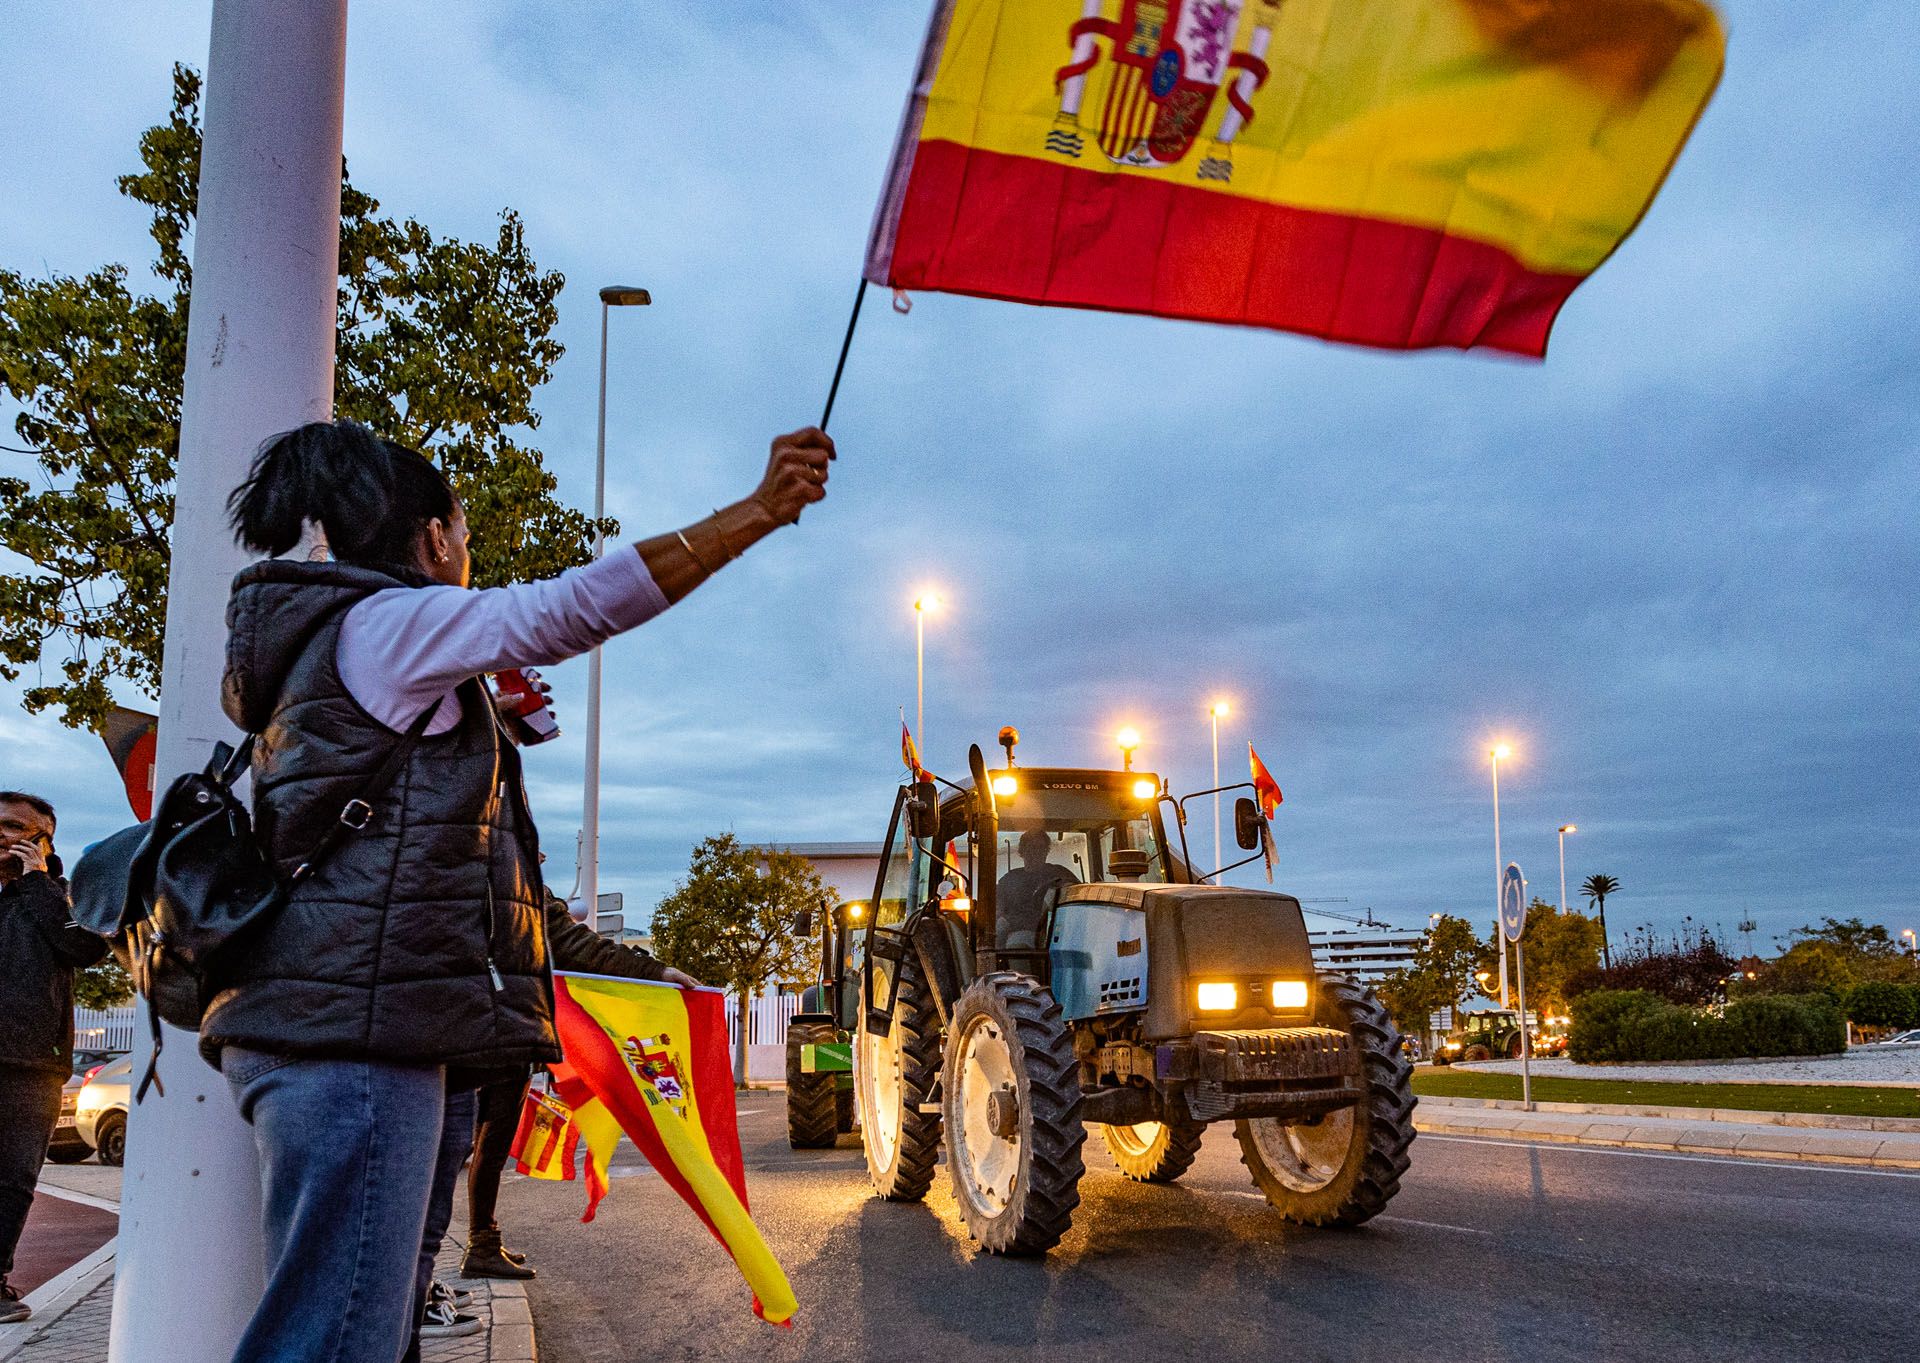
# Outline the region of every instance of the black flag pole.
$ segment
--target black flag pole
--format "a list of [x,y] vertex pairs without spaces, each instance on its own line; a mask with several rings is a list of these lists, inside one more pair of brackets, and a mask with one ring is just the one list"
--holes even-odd
[[867,287],[869,283],[863,278],[860,284],[848,323],[819,426],[822,431],[826,431],[832,413]]

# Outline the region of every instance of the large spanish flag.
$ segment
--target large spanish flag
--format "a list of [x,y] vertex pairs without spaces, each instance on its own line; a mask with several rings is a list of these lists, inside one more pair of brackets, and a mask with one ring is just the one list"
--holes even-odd
[[608,1189],[607,1168],[622,1131],[730,1253],[754,1294],[754,1311],[770,1322],[786,1325],[797,1307],[789,1282],[750,1217],[736,1121],[723,998],[714,990],[683,990],[665,984],[556,973],[556,1023],[567,1063],[556,1068],[557,1093],[589,1151],[587,1221]]
[[939,0],[869,247],[865,278],[883,285],[1270,327],[1385,348],[1486,347],[1539,357],[1561,304],[1639,223],[1713,91],[1724,63],[1724,29],[1705,0]]

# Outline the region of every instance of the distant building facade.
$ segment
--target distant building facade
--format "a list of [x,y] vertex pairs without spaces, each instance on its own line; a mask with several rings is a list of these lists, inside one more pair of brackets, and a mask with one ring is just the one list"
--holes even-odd
[[880,842],[759,843],[750,848],[763,862],[769,852],[777,850],[802,857],[811,864],[839,903],[869,900],[873,895],[878,878],[881,858],[885,848]]
[[1364,983],[1376,983],[1394,972],[1412,968],[1416,954],[1427,937],[1423,931],[1382,928],[1349,928],[1308,934],[1316,965],[1321,969],[1345,973]]

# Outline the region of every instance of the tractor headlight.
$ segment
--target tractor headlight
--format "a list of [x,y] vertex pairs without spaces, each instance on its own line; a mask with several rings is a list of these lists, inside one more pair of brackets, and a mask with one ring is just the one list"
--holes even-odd
[[1239,1007],[1239,987],[1233,982],[1203,982],[1198,984],[1196,993],[1198,1009],[1203,1012],[1228,1012],[1237,1011]]
[[1137,800],[1148,801],[1154,799],[1158,792],[1158,786],[1152,781],[1144,778],[1135,781],[1131,788],[1133,797]]
[[991,785],[993,794],[998,797],[1009,797],[1015,795],[1018,789],[1018,780],[1010,774],[1001,774],[992,778]]
[[1271,984],[1271,1001],[1273,1009],[1284,1011],[1301,1011],[1308,1007],[1309,987],[1307,982],[1302,980],[1278,980]]

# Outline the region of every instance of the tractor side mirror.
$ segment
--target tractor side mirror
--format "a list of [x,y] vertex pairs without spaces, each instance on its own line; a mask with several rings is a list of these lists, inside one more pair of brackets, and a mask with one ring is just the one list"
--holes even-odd
[[1255,801],[1247,796],[1236,800],[1234,808],[1234,820],[1236,843],[1242,850],[1253,851],[1261,846],[1263,820],[1260,815]]
[[794,916],[792,929],[795,934],[802,937],[810,937],[813,931],[814,917],[811,908],[799,910]]
[[906,804],[907,823],[909,836],[915,839],[926,839],[938,836],[938,802],[937,791],[932,781],[915,782]]

